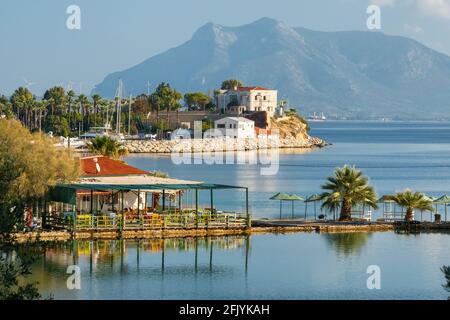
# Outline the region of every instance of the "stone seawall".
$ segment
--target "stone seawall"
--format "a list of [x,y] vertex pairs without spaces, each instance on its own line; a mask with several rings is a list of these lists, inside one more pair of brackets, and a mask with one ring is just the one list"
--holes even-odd
[[327,145],[325,141],[319,138],[313,137],[306,139],[297,139],[294,137],[290,137],[278,139],[277,137],[271,138],[264,137],[262,138],[247,138],[243,139],[225,138],[215,138],[195,139],[159,140],[155,141],[145,140],[128,140],[123,143],[130,153],[159,153],[184,152],[203,152],[226,151],[242,151],[279,148],[304,148],[323,147]]

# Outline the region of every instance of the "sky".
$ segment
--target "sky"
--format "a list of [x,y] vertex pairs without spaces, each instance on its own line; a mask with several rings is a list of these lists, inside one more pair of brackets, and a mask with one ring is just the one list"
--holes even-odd
[[[450,0],[238,0],[167,0],[161,1],[143,0],[2,0],[0,4],[0,94],[10,95],[17,87],[26,85],[38,96],[47,88],[57,84],[87,94],[109,73],[129,68],[154,55],[188,41],[196,30],[206,23],[211,22],[227,26],[235,26],[250,23],[263,17],[270,17],[284,22],[293,27],[302,27],[324,31],[367,30],[366,20],[369,16],[366,11],[369,5],[378,5],[381,10],[381,32],[412,38],[438,51],[450,55]],[[65,24],[70,15],[66,11],[71,4],[80,7],[80,29],[69,29]],[[146,84],[142,83],[142,92],[146,91]]]

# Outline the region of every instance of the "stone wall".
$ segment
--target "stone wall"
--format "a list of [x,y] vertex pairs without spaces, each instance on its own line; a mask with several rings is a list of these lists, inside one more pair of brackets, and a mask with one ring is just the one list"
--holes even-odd
[[294,137],[290,136],[288,137],[279,139],[275,137],[271,138],[264,137],[262,138],[248,138],[244,139],[222,138],[195,139],[159,140],[155,141],[145,140],[128,140],[123,143],[130,153],[168,153],[180,151],[187,152],[202,152],[225,151],[241,151],[276,148],[303,148],[322,147],[328,144],[320,138],[310,137],[307,139],[297,139]]

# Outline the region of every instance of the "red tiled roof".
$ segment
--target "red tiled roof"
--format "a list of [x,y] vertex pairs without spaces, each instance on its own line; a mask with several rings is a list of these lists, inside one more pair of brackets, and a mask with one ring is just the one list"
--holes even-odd
[[237,91],[249,91],[256,90],[261,91],[270,90],[272,90],[267,88],[256,86],[252,86],[250,87],[239,87],[238,86]]
[[[145,174],[149,174],[149,172],[133,167],[121,161],[102,156],[93,156],[91,157],[82,158],[80,163],[82,176],[96,176],[119,175],[130,175]],[[96,167],[96,163],[94,159],[97,159],[97,164],[98,162],[100,168],[100,172],[97,172]]]

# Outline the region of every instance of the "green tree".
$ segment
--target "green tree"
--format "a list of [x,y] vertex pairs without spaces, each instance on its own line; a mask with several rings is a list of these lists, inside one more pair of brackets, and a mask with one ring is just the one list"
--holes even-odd
[[5,116],[7,117],[11,117],[13,113],[12,109],[12,105],[9,100],[6,96],[0,94],[0,117]]
[[406,210],[405,219],[407,221],[412,221],[413,219],[415,209],[423,211],[428,211],[433,212],[434,210],[432,204],[432,200],[427,197],[422,193],[418,192],[414,192],[408,189],[402,192],[396,193],[392,200],[400,206]]
[[73,90],[69,90],[66,95],[66,101],[68,118],[69,134],[69,136],[72,131],[72,123],[74,118],[75,118],[73,114],[73,108],[75,101],[76,95],[74,91]]
[[92,107],[94,115],[94,126],[97,126],[97,114],[102,103],[103,98],[99,94],[96,94],[92,95],[92,102],[93,100]]
[[88,130],[89,125],[88,123],[88,119],[90,107],[91,105],[87,96],[83,94],[81,94],[77,97],[76,102],[79,107],[78,110],[79,115],[80,113],[81,120],[79,124],[80,130],[83,131]]
[[0,299],[36,299],[40,297],[35,283],[27,283],[27,276],[29,275],[34,256],[20,253],[14,239],[14,233],[22,228],[24,209],[33,206],[37,200],[43,197],[52,186],[59,182],[71,181],[77,178],[79,173],[79,162],[69,157],[65,151],[54,148],[52,140],[40,134],[32,134],[15,119],[0,119],[0,265]]
[[170,86],[170,84],[162,82],[157,87],[154,93],[151,95],[150,100],[153,104],[154,102],[156,106],[159,114],[159,108],[164,108],[167,112],[167,124],[171,123],[169,117],[169,112],[173,110],[178,110],[182,107],[179,102],[182,98],[182,94]]
[[23,124],[27,126],[28,122],[28,118],[29,112],[34,104],[35,98],[33,94],[26,88],[20,87],[14,91],[10,98],[11,103],[14,111],[17,117]]
[[323,200],[322,208],[327,209],[332,211],[336,210],[340,210],[340,221],[347,221],[351,220],[351,215],[352,207],[358,205],[366,205],[375,209],[377,208],[377,197],[373,187],[370,186],[368,182],[368,178],[362,174],[362,172],[354,167],[344,166],[345,167],[335,169],[333,176],[327,178],[327,182],[321,187],[326,191],[320,195],[320,199]]
[[59,86],[55,86],[45,91],[43,98],[45,100],[49,101],[49,103],[50,111],[51,115],[55,115],[55,113],[61,115],[65,110],[65,101],[66,97],[65,92],[63,87]]
[[211,101],[211,97],[201,92],[193,92],[189,93],[184,94],[184,100],[189,110],[197,110],[202,109],[204,112],[206,109],[206,105],[208,105]]
[[231,90],[236,87],[243,87],[244,84],[243,83],[241,80],[234,79],[230,79],[222,82],[221,87],[222,90]]
[[111,138],[107,136],[98,136],[89,142],[87,144],[88,149],[92,154],[97,155],[101,155],[110,157],[116,159],[118,159],[128,154],[127,149],[122,146],[118,141]]
[[[443,286],[447,292],[450,292],[450,266],[446,266],[444,265],[441,269],[441,270],[444,274],[444,275],[446,282]],[[450,297],[449,298],[450,300]]]

